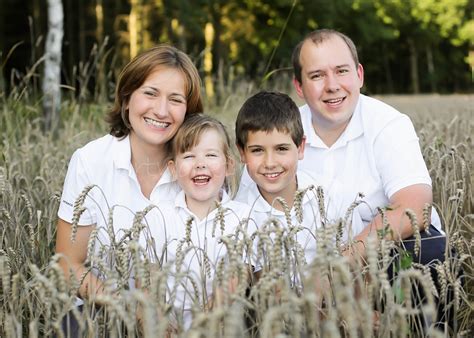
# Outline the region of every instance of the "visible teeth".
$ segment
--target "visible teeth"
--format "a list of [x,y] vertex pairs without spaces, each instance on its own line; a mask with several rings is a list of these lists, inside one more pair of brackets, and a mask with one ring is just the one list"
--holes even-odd
[[165,122],[161,122],[148,118],[144,118],[146,123],[150,125],[152,125],[159,128],[165,128],[169,126],[170,124]]
[[269,174],[265,174],[263,175],[270,178],[274,178],[280,175],[280,173],[267,173]]
[[341,98],[337,98],[339,99],[330,99],[325,101],[325,102],[330,104],[334,104],[342,102],[343,99]]
[[201,176],[197,176],[193,178],[193,181],[197,183],[204,183],[209,181],[210,179],[210,177],[209,176],[199,175]]

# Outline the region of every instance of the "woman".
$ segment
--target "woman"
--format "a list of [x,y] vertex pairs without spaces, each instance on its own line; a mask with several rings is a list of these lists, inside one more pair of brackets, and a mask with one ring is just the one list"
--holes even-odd
[[[115,104],[106,119],[110,126],[110,134],[95,140],[77,150],[73,155],[69,164],[58,214],[58,221],[56,243],[56,253],[63,255],[60,263],[67,279],[71,270],[79,281],[87,271],[84,265],[87,255],[88,242],[94,228],[99,230],[98,240],[103,244],[108,242],[108,236],[116,236],[132,226],[135,213],[144,210],[148,205],[173,200],[178,192],[178,187],[167,170],[168,144],[179,128],[187,115],[202,111],[202,105],[199,74],[193,63],[186,54],[171,46],[159,45],[135,57],[122,71],[116,87]],[[81,284],[78,295],[82,298],[102,293],[102,280],[89,271]],[[113,226],[113,234],[107,233],[107,229]],[[150,212],[149,219],[157,216]],[[71,235],[76,239],[71,242]]]

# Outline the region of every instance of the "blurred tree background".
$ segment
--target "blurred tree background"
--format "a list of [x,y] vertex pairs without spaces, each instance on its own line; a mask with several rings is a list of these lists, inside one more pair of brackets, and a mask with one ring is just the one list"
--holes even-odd
[[[473,92],[474,38],[474,0],[197,0],[63,0],[64,14],[64,35],[62,57],[62,85],[70,94],[82,100],[107,101],[113,94],[114,81],[120,68],[139,52],[157,43],[166,42],[176,45],[192,57],[202,74],[208,95],[219,99],[225,88],[236,86],[243,80],[261,85],[264,80],[272,81],[291,78],[290,58],[293,48],[305,34],[316,28],[333,28],[348,34],[357,45],[366,73],[366,93],[374,94],[393,93],[437,93]],[[0,0],[0,92],[8,93],[30,73],[29,86],[38,86],[40,80],[33,74],[40,74],[47,21],[46,0]]]

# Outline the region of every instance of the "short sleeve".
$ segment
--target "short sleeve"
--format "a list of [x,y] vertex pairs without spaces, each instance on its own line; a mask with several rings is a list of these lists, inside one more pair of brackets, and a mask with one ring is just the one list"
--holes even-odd
[[[85,188],[90,185],[92,181],[87,172],[79,150],[76,150],[69,163],[67,173],[65,179],[58,213],[58,217],[67,222],[72,223],[74,211],[74,205],[76,201]],[[88,194],[84,200],[83,206],[85,210],[82,214],[77,225],[90,225],[96,223],[96,207],[93,199],[94,189],[92,189]]]
[[389,198],[398,191],[406,187],[417,184],[426,184],[431,185],[431,180],[421,152],[418,138],[411,120],[406,115],[402,115],[389,123],[381,131],[374,140],[374,148],[375,164],[381,178],[385,195]]

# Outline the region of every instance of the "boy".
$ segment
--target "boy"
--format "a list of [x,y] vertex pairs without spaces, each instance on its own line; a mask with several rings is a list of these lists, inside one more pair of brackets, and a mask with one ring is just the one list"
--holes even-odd
[[[333,224],[345,216],[345,210],[339,209],[345,202],[338,196],[345,196],[337,181],[325,186],[331,190],[331,195],[323,199],[320,192],[315,187],[321,184],[308,173],[297,169],[298,163],[304,156],[305,137],[298,108],[292,99],[283,93],[262,91],[251,97],[241,107],[236,120],[236,142],[242,161],[246,166],[236,198],[239,201],[249,204],[252,208],[251,217],[259,229],[271,220],[281,229],[289,229],[295,226],[302,226],[296,233],[296,241],[303,251],[306,262],[310,263],[316,253],[317,231],[324,224]],[[357,233],[363,228],[359,213],[355,212],[348,224],[343,224],[344,239]],[[302,196],[296,197],[295,192],[308,189]],[[320,200],[324,200],[324,205],[319,204]],[[280,200],[286,201],[286,206]]]

